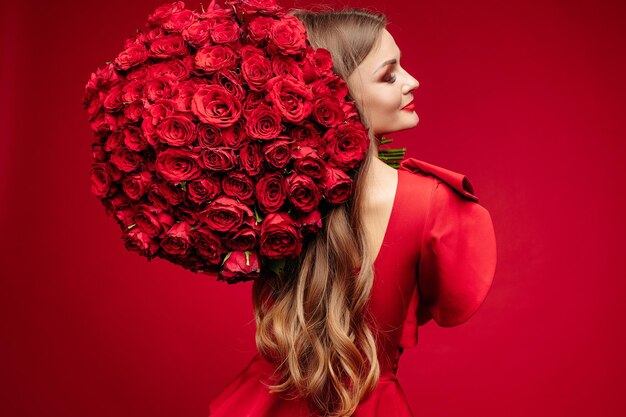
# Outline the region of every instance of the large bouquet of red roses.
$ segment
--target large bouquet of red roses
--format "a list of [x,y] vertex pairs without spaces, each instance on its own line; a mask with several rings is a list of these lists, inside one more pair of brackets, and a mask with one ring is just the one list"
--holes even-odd
[[369,146],[367,130],[360,122],[353,102],[347,100],[347,84],[332,72],[333,63],[328,50],[311,48],[303,24],[271,0],[227,0],[222,7],[213,0],[205,11],[188,10],[181,1],[158,7],[149,17],[145,28],[126,41],[124,49],[115,59],[93,73],[86,86],[84,102],[95,137],[91,172],[92,190],[121,227],[126,248],[150,259],[159,256],[195,272],[205,272],[229,283],[256,279],[263,268],[276,271],[280,261],[299,256],[304,240],[321,232],[324,215],[333,205],[346,203],[352,195],[352,179]]

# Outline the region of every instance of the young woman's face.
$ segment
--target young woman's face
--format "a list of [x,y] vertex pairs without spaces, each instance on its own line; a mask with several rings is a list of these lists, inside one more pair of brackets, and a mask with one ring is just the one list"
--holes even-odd
[[356,104],[367,119],[375,135],[380,137],[385,134],[415,127],[419,121],[418,116],[412,108],[413,104],[405,108],[413,99],[412,91],[419,86],[419,82],[400,66],[400,51],[390,33],[385,28],[378,43],[349,77],[347,81]]

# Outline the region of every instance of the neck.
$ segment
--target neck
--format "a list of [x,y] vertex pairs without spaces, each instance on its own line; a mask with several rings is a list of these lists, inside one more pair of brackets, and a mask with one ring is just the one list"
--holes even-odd
[[373,155],[377,157],[378,157],[379,153],[379,146],[381,145],[382,137],[382,136],[375,135],[375,145],[372,151]]

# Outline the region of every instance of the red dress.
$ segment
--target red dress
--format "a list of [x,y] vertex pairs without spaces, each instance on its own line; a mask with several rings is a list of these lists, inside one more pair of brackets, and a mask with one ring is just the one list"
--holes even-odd
[[[368,307],[374,318],[379,340],[378,347],[381,375],[378,385],[374,392],[357,407],[353,417],[414,417],[396,376],[398,361],[403,349],[417,345],[418,326],[432,319],[442,327],[455,326],[468,320],[482,304],[491,286],[496,266],[496,244],[493,226],[489,212],[480,205],[467,176],[412,158],[406,158],[398,170],[398,184],[389,221],[380,251],[374,263],[375,279]],[[303,400],[288,400],[270,392],[263,383],[273,371],[271,364],[257,353],[250,362],[210,403],[210,417],[297,417],[311,416]]]

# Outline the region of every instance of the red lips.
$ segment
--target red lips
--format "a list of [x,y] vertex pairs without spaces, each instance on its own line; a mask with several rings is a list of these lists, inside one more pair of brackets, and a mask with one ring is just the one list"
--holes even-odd
[[403,106],[402,110],[410,111],[414,111],[415,109],[414,102],[412,101],[404,107]]

